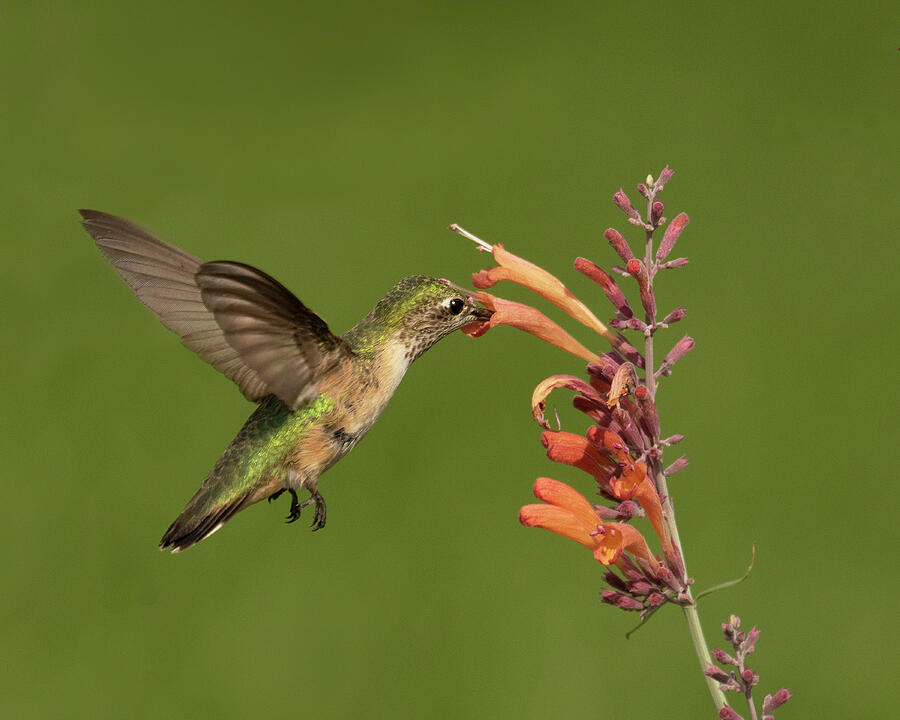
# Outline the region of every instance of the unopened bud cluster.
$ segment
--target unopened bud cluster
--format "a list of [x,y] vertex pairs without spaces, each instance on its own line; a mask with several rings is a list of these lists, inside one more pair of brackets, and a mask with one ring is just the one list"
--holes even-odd
[[[753,688],[759,684],[759,675],[746,665],[747,657],[755,651],[760,632],[756,627],[746,632],[740,629],[741,625],[740,617],[731,614],[727,623],[722,624],[723,635],[732,648],[731,653],[719,648],[711,649],[711,655],[722,668],[710,663],[703,673],[716,681],[723,692],[737,692],[743,694],[752,710],[752,716],[756,717],[752,696]],[[788,701],[792,696],[789,689],[782,687],[777,693],[765,695],[762,706],[763,720],[774,720],[774,710]],[[743,720],[742,716],[733,708],[727,705],[719,711],[719,717],[723,720]]]

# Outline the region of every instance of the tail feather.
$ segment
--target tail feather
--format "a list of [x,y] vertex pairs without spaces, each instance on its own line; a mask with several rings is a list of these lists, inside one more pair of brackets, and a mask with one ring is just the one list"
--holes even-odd
[[216,531],[244,506],[245,496],[241,495],[226,504],[206,508],[206,513],[198,509],[192,500],[185,509],[166,531],[159,544],[160,551],[170,549],[174,553],[178,553],[204,539]]

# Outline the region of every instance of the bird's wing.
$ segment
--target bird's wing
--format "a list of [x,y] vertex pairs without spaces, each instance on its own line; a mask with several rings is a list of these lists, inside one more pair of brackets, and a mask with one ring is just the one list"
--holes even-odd
[[[292,407],[315,395],[315,388],[310,386],[311,370],[336,348],[339,353],[343,342],[331,334],[323,321],[305,307],[289,292],[268,276],[242,265],[245,277],[255,273],[261,280],[254,286],[250,285],[233,300],[250,307],[258,306],[257,317],[252,319],[259,335],[269,335],[273,341],[268,346],[270,351],[275,349],[275,339],[283,339],[285,331],[283,320],[286,316],[307,318],[307,325],[315,328],[321,338],[319,356],[312,350],[306,333],[298,328],[295,347],[281,346],[284,354],[270,352],[264,356],[252,350],[249,336],[238,340],[239,348],[226,337],[229,330],[219,322],[218,312],[234,336],[236,320],[228,310],[227,290],[221,292],[214,286],[227,284],[228,272],[221,282],[214,280],[215,268],[238,265],[230,263],[208,263],[213,274],[204,274],[211,288],[205,292],[201,287],[199,277],[204,264],[199,258],[163,242],[138,225],[124,219],[94,210],[81,210],[82,224],[102,253],[143,304],[153,311],[163,325],[177,334],[185,345],[234,382],[248,400],[258,401],[272,392]],[[281,312],[263,312],[276,297],[283,298],[286,305]],[[299,366],[301,371],[296,378],[284,378],[281,373]],[[219,309],[216,313],[206,303],[204,292]],[[251,361],[244,357],[241,348],[250,352]],[[264,287],[273,287],[269,293],[259,291]]]
[[262,271],[245,264],[228,261],[216,261],[202,264],[195,276],[204,304],[213,314],[229,345],[235,349],[243,362],[257,374],[272,392],[291,408],[295,408],[315,397],[318,391],[314,378],[319,377],[342,360],[352,357],[353,353],[346,341],[332,334],[326,323],[276,280]]

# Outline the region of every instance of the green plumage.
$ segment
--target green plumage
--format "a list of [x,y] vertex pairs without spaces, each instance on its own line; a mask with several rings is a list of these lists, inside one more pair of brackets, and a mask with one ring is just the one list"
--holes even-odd
[[268,396],[252,414],[226,449],[186,507],[165,533],[160,543],[162,547],[188,545],[199,541],[213,532],[243,507],[255,489],[274,481],[285,482],[287,473],[285,462],[292,449],[302,442],[316,422],[321,422],[323,417],[334,410],[334,403],[322,394],[309,406],[291,412],[276,396]]

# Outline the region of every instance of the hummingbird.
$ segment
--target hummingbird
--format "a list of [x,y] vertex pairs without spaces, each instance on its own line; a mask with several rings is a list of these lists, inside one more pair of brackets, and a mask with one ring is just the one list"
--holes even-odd
[[[349,452],[372,427],[400,383],[411,363],[437,342],[458,329],[473,330],[489,319],[492,312],[475,304],[469,293],[446,280],[419,275],[402,278],[375,306],[370,313],[342,336],[332,334],[326,323],[273,277],[247,264],[231,261],[206,262],[161,240],[131,221],[95,210],[80,210],[83,226],[107,260],[144,305],[189,348],[236,384],[244,397],[258,405],[160,541],[159,548],[177,553],[213,534],[236,513],[265,499],[271,502],[286,492],[292,497],[287,522],[296,522],[304,508],[314,504],[312,528],[317,531],[326,525],[326,502],[318,487],[318,477]],[[301,502],[297,494],[305,490],[310,496]]]

